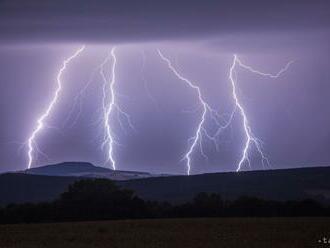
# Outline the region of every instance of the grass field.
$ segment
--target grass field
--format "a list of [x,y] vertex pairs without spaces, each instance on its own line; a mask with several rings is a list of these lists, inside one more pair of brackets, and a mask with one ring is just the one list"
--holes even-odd
[[319,240],[325,237],[330,238],[330,218],[222,218],[212,219],[178,219],[156,220],[138,220],[116,221],[69,223],[45,224],[0,225],[0,248],[23,247],[35,248],[44,247],[59,247],[63,248],[78,247],[88,247],[135,248],[161,248],[165,247],[174,248],[192,248],[196,247],[205,248],[212,247],[237,248],[260,247],[264,248],[281,247],[299,248],[304,247],[330,247],[330,244],[320,244]]

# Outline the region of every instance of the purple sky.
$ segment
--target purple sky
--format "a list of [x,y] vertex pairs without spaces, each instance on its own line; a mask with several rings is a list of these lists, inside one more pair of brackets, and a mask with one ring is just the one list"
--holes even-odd
[[[173,60],[182,74],[200,86],[203,95],[210,105],[221,113],[229,113],[233,106],[228,75],[234,52],[244,62],[260,70],[275,73],[290,60],[296,60],[289,70],[278,79],[263,78],[239,69],[237,75],[240,98],[245,107],[254,134],[264,142],[264,150],[271,162],[273,168],[330,165],[330,57],[330,4],[328,0],[305,1],[248,1],[238,0],[232,1],[172,1],[128,1],[28,1],[9,0],[0,2],[0,111],[2,118],[0,137],[0,171],[25,169],[27,161],[26,147],[20,148],[19,143],[24,143],[35,126],[37,119],[51,99],[57,73],[63,60],[69,56],[82,44],[86,44],[86,50],[68,67],[63,76],[64,90],[59,102],[47,123],[57,129],[44,129],[38,136],[39,147],[49,156],[49,161],[41,156],[34,166],[63,161],[88,161],[101,166],[110,166],[103,163],[107,157],[100,147],[103,132],[101,118],[101,77],[97,74],[83,98],[82,113],[75,126],[71,127],[72,119],[66,122],[74,98],[87,81],[91,73],[103,60],[112,47],[116,45],[118,58],[116,90],[120,93],[119,104],[130,116],[137,131],[123,131],[117,123],[113,126],[121,145],[116,147],[115,156],[118,162],[118,169],[171,173],[185,173],[185,163],[180,161],[187,148],[187,140],[196,129],[201,112],[188,112],[199,105],[195,93],[172,74],[156,53],[157,47]],[[206,162],[196,149],[193,159],[192,173],[235,170],[245,141],[240,116],[236,115],[232,126],[219,139],[220,151],[216,152],[211,143],[204,144],[210,159]],[[262,168],[253,149],[251,154],[253,170]]]

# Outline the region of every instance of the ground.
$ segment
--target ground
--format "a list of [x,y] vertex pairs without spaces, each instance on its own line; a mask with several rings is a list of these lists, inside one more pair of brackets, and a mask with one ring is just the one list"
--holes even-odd
[[330,244],[323,244],[323,239],[330,239],[330,218],[215,218],[211,219],[175,219],[153,220],[136,220],[68,223],[44,224],[0,225],[0,248],[24,247],[33,248],[45,247],[49,248],[58,247],[69,248],[74,247],[91,248],[95,247],[104,248],[108,247],[115,248],[163,248],[167,247],[172,248],[203,248],[216,247],[233,248],[242,247],[246,248],[253,247],[279,248],[284,247],[296,248],[309,247],[330,247]]

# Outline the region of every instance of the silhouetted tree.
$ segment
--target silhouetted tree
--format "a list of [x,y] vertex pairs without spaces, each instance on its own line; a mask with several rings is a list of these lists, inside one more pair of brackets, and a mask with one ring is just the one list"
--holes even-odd
[[133,192],[129,190],[119,188],[114,182],[104,179],[83,179],[72,184],[56,201],[49,203],[32,204],[28,203],[24,204],[11,204],[4,208],[0,208],[0,223],[18,223],[72,221],[119,219],[150,218],[171,218],[194,217],[209,217],[232,216],[238,217],[259,216],[330,216],[330,207],[326,207],[313,200],[293,201],[284,202],[264,200],[252,197],[241,197],[233,201],[223,201],[220,195],[212,193],[200,193],[193,198],[190,202],[176,205],[172,205],[166,202],[145,201],[135,196]]
[[84,180],[80,180],[69,186],[68,191],[63,193],[55,203],[58,213],[66,219],[72,220],[79,219],[111,219],[134,218],[140,217],[146,215],[146,207],[144,201],[134,195],[133,191],[118,188],[112,181],[104,179],[86,179]]

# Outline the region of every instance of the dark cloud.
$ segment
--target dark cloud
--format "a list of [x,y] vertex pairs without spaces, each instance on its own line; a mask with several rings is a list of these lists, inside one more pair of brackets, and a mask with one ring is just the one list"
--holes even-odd
[[115,1],[98,0],[94,1],[80,0],[60,0],[56,1],[44,0],[21,1],[17,0],[6,0],[0,2],[0,32],[2,41],[52,41],[56,40],[73,41],[120,41],[161,39],[199,37],[244,31],[257,31],[325,28],[329,27],[330,9],[330,1],[326,0],[284,0],[274,1],[254,0],[250,1],[238,0],[225,1],[213,0],[204,1],[196,0],[166,1],[154,0],[131,1],[127,0]]

